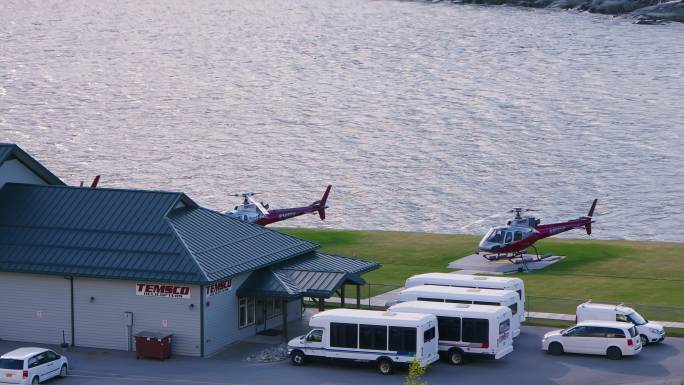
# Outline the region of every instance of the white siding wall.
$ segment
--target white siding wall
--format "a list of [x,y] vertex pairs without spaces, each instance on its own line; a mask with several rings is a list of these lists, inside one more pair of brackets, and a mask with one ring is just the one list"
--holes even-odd
[[46,182],[16,159],[11,159],[4,162],[0,165],[0,188],[8,182],[35,184],[46,185]]
[[[122,350],[127,350],[127,331],[124,321],[124,312],[133,312],[133,335],[142,331],[156,331],[173,333],[172,349],[174,354],[200,356],[200,295],[199,286],[191,286],[191,299],[140,296],[136,295],[136,282],[100,279],[74,278],[75,300],[75,341],[77,346],[81,346]],[[168,326],[165,330],[162,325],[163,320],[167,320]],[[190,310],[190,304],[194,304],[194,308]],[[92,303],[89,297],[94,297]]]
[[70,281],[60,276],[54,276],[0,272],[0,339],[17,341],[56,344],[62,344],[62,332],[65,332],[67,342],[71,343],[70,302]]
[[[270,328],[280,328],[282,321],[282,315],[266,320],[266,325],[253,325],[239,329],[238,297],[236,295],[236,291],[245,281],[249,277],[249,273],[234,278],[232,282],[232,290],[206,298],[205,303],[205,355],[210,356],[218,352],[229,345],[250,336],[255,335],[257,331]],[[301,318],[301,301],[298,299],[288,304],[288,320],[292,321]],[[209,307],[206,306],[206,302],[209,302]]]

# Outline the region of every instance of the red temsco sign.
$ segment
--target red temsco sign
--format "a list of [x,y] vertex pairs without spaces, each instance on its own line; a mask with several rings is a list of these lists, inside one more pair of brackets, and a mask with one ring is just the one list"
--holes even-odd
[[190,293],[191,291],[189,286],[181,286],[170,284],[158,284],[136,283],[136,295],[145,296],[165,297],[174,298],[182,298],[186,299],[191,297]]

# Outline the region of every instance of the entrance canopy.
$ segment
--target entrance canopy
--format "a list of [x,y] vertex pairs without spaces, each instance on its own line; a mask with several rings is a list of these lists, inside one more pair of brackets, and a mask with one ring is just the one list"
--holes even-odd
[[298,258],[254,272],[237,291],[237,296],[264,296],[294,298],[306,297],[329,298],[345,284],[362,285],[366,282],[360,276],[381,266],[376,262],[368,261],[323,253],[315,252]]

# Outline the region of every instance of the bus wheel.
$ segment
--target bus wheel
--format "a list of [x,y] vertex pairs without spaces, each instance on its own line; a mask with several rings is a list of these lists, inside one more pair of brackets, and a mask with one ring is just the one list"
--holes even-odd
[[464,363],[464,356],[463,352],[459,349],[454,349],[450,351],[449,352],[449,362],[453,365],[460,365]]
[[394,371],[394,364],[390,359],[386,358],[382,358],[378,359],[377,363],[378,369],[379,372],[384,375],[389,375],[393,373]]
[[301,366],[305,364],[305,356],[303,352],[299,350],[296,350],[291,353],[291,361],[294,366]]

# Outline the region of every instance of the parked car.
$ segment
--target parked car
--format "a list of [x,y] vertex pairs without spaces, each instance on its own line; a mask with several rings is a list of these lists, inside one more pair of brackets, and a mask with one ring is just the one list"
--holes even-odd
[[360,361],[374,362],[381,374],[392,374],[396,363],[410,364],[415,358],[421,367],[425,367],[439,359],[438,349],[437,320],[433,314],[402,313],[349,309],[333,309],[316,314],[309,320],[309,325],[314,328],[308,334],[292,339],[288,344],[288,352],[294,366],[301,366],[310,358],[342,359]]
[[576,312],[577,322],[588,320],[600,320],[621,322],[635,325],[640,336],[643,347],[651,343],[657,343],[663,341],[665,337],[665,331],[663,325],[648,321],[632,308],[620,305],[600,304],[589,301],[578,305]]
[[66,377],[68,373],[68,362],[67,358],[49,349],[32,347],[26,347],[17,349],[0,356],[0,383],[5,384],[25,384],[35,385],[55,377]]
[[637,355],[642,349],[641,340],[635,326],[619,322],[599,321],[585,321],[564,330],[556,330],[545,334],[542,340],[542,349],[553,355],[559,355],[565,353],[573,353],[605,355],[610,359],[616,360],[626,356]]

